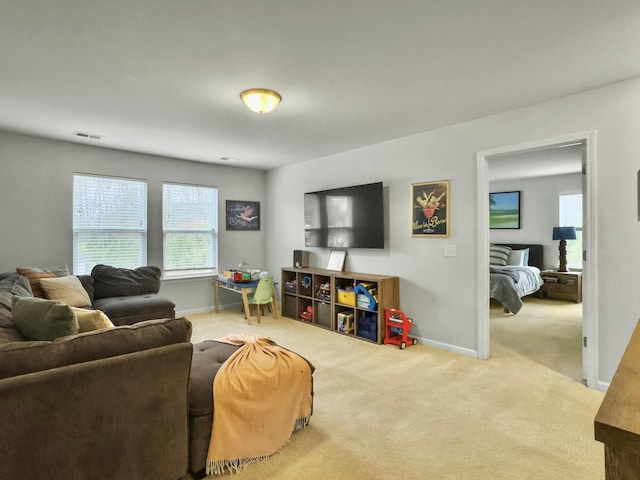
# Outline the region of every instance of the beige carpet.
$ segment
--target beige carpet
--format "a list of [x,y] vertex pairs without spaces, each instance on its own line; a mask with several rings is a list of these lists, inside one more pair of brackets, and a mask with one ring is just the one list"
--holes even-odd
[[[308,428],[293,435],[290,441],[278,454],[235,475],[238,480],[371,479],[485,479],[489,480],[542,479],[604,479],[603,446],[593,439],[593,419],[603,397],[603,393],[587,389],[575,376],[575,371],[557,371],[573,362],[561,360],[558,353],[542,353],[534,346],[533,335],[509,331],[513,324],[533,322],[528,310],[536,310],[534,301],[517,315],[507,317],[492,309],[492,358],[482,361],[420,345],[409,347],[403,351],[394,346],[380,346],[344,336],[288,319],[263,318],[262,324],[249,326],[238,311],[189,316],[194,326],[193,340],[198,341],[236,332],[252,332],[267,336],[308,358],[316,366],[314,415]],[[553,342],[543,337],[539,340],[546,350]]]

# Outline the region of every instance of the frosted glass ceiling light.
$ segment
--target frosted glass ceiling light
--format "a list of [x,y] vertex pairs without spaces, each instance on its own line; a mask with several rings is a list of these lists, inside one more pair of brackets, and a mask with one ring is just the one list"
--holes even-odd
[[272,111],[278,105],[281,100],[281,95],[274,91],[266,89],[259,89],[250,89],[243,91],[240,95],[240,97],[247,107],[251,110],[257,113],[266,113]]

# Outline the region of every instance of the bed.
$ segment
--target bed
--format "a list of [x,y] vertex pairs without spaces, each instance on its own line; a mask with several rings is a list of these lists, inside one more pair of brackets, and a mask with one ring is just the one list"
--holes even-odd
[[[539,244],[491,244],[490,277],[490,297],[498,302],[509,312],[516,315],[523,306],[522,298],[539,290],[543,283],[540,273],[543,268],[543,246]],[[502,266],[503,261],[508,264]]]

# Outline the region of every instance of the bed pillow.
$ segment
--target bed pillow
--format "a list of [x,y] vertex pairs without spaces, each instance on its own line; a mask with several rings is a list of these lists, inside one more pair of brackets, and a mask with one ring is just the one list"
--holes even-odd
[[86,307],[91,305],[91,301],[89,295],[78,278],[73,275],[59,277],[43,278],[40,279],[40,284],[47,298],[53,300],[58,300],[72,307]]
[[528,249],[524,250],[511,250],[508,257],[507,261],[507,265],[512,266],[524,266],[528,265]]
[[78,333],[78,323],[75,314],[70,307],[62,302],[31,297],[22,297],[14,296],[12,300],[12,310],[13,320],[20,333],[29,340],[41,340],[50,341],[60,337]]
[[512,249],[509,247],[494,245],[490,245],[490,265],[499,266],[506,266],[509,255]]

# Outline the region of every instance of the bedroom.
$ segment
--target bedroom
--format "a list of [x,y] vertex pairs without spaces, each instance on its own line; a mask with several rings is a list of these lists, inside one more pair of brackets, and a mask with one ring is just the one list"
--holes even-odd
[[[570,145],[559,148],[547,148],[531,152],[515,153],[492,158],[489,162],[489,192],[519,192],[519,223],[510,224],[511,228],[500,228],[494,221],[490,230],[490,244],[513,245],[514,256],[527,245],[541,246],[540,252],[532,251],[542,257],[542,270],[557,270],[559,262],[558,240],[552,240],[553,227],[561,225],[560,214],[577,213],[560,207],[560,203],[581,198],[583,191],[581,169],[584,145]],[[550,298],[538,286],[542,281],[526,277],[517,284],[521,291],[514,300],[499,290],[501,282],[512,282],[504,274],[492,273],[490,315],[490,333],[492,342],[512,349],[569,377],[582,382],[584,378],[582,364],[582,304],[562,298]],[[581,240],[567,242],[567,260],[569,272],[578,272],[582,269],[581,260]],[[491,271],[500,272],[501,267],[490,267]],[[530,266],[537,264],[538,258],[529,261]],[[510,305],[514,316],[505,305]],[[578,237],[582,234],[579,228]],[[577,225],[577,221],[569,222]]]

